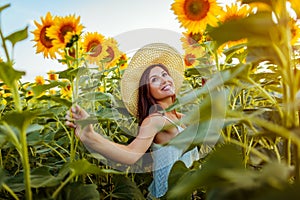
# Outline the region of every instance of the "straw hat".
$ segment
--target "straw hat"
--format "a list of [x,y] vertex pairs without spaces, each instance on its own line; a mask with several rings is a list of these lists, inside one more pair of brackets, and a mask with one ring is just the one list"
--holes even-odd
[[139,85],[140,79],[145,69],[151,65],[156,64],[162,64],[168,68],[171,77],[173,78],[176,90],[176,93],[178,93],[180,89],[183,80],[184,66],[183,60],[180,53],[175,49],[167,44],[163,43],[151,43],[140,48],[132,57],[128,66],[124,72],[121,82],[121,93],[123,101],[127,109],[132,115],[137,116],[138,92]]

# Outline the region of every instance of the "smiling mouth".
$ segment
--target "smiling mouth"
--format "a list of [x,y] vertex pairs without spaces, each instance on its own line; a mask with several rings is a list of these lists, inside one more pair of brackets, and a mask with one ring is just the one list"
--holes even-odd
[[163,86],[161,90],[166,91],[170,90],[171,89],[171,85],[167,84],[169,85],[165,85],[164,88]]

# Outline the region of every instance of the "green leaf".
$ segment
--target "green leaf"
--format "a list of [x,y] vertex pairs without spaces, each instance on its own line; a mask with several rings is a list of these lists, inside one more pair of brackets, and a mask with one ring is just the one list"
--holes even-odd
[[276,26],[272,19],[272,12],[260,12],[255,14],[250,15],[247,17],[242,19],[229,21],[223,24],[216,28],[214,28],[208,33],[212,38],[217,41],[218,45],[220,45],[226,42],[239,40],[244,38],[248,38],[249,42],[254,44],[258,44],[260,46],[266,46],[270,45],[271,40],[270,35],[274,36],[275,32]]
[[89,93],[85,93],[79,97],[84,101],[85,100],[91,101],[104,102],[109,101],[114,98],[113,97],[110,93],[96,92],[87,92]]
[[246,64],[241,64],[234,67],[230,68],[219,72],[214,74],[211,79],[209,79],[203,87],[199,88],[187,93],[183,96],[179,97],[175,104],[174,104],[168,108],[167,109],[167,110],[171,110],[179,108],[184,105],[191,103],[196,102],[200,99],[198,98],[211,93],[214,91],[217,91],[225,87],[223,86],[230,82],[236,78],[240,78],[247,77],[249,68],[250,66]]
[[[240,170],[244,169],[241,152],[235,146],[226,144],[226,145],[217,146],[215,150],[207,156],[206,161],[202,165],[200,169],[195,170],[187,172],[179,178],[176,182],[171,183],[177,185],[171,189],[168,193],[168,199],[179,199],[188,195],[198,188],[211,188],[218,187],[226,182],[220,178],[224,170],[232,169],[233,170]],[[171,173],[170,176],[174,176]]]
[[7,124],[15,127],[19,129],[19,130],[23,130],[26,129],[31,122],[36,117],[38,113],[36,112],[28,111],[28,110],[26,111],[22,111],[20,112],[14,111],[6,113],[3,117],[2,120],[7,122]]
[[14,192],[20,192],[25,190],[24,179],[24,177],[23,172],[21,172],[13,176],[9,176],[6,182],[6,183],[10,189],[11,188]]
[[88,161],[86,159],[82,159],[70,163],[69,166],[70,169],[73,170],[74,174],[77,176],[87,174],[102,174],[113,173],[120,174],[122,173],[114,170],[104,169],[102,169],[97,166],[92,164]]
[[38,101],[46,100],[49,101],[53,101],[61,105],[66,105],[64,106],[68,107],[72,106],[72,102],[66,99],[55,96],[49,96],[44,95],[42,96],[37,98]]
[[10,41],[12,44],[12,46],[15,46],[16,43],[20,41],[25,40],[28,36],[28,26],[22,30],[18,31],[15,32],[6,37],[5,39]]
[[[190,173],[194,173],[188,169],[184,163],[185,162],[179,161],[177,161],[173,166],[170,172],[170,174],[168,178],[168,191],[169,191],[171,191],[177,185],[177,181],[180,180],[181,177],[185,176],[189,176]],[[190,199],[191,194],[187,194],[186,196],[183,195],[179,197],[180,200],[185,199]],[[167,194],[165,195],[169,196],[169,194],[167,191]],[[172,199],[177,199],[175,198],[174,198]]]
[[48,84],[40,85],[36,85],[32,87],[32,90],[35,96],[39,96],[41,94],[45,91],[55,87],[60,86],[64,87],[68,84],[67,83],[55,81],[56,82],[52,82]]
[[87,71],[87,69],[83,67],[79,67],[81,68],[69,68],[63,71],[57,72],[57,75],[58,73],[60,79],[64,79],[63,78],[67,79],[71,82],[73,81],[75,77],[81,77],[79,76]]
[[30,177],[31,177],[31,187],[35,188],[46,187],[52,187],[60,184],[63,179],[63,177],[56,177],[50,174],[49,169],[48,167],[40,167],[32,170]]
[[117,175],[113,176],[114,189],[113,190],[111,193],[111,197],[115,199],[144,199],[144,197],[140,190],[136,184],[136,183],[132,181],[128,178],[124,176],[120,175]]
[[10,7],[11,4],[7,4],[5,5],[0,7],[0,13],[7,8]]
[[3,183],[5,183],[6,179],[7,179],[5,171],[1,168],[0,169],[0,190],[1,188]]
[[99,192],[97,190],[97,185],[95,184],[85,184],[77,182],[73,183],[71,183],[66,186],[65,186],[56,199],[59,200],[99,200],[100,198]]
[[0,79],[4,82],[10,87],[12,87],[14,82],[15,81],[19,80],[24,74],[25,76],[25,72],[21,71],[19,71],[15,70],[12,66],[4,62],[0,62]]

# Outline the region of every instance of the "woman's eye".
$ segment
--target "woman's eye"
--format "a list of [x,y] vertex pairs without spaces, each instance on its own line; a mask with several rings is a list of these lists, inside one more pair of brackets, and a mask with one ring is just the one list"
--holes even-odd
[[157,78],[153,78],[152,77],[151,82],[156,82],[157,80]]
[[164,77],[168,76],[168,75],[166,72],[161,75]]

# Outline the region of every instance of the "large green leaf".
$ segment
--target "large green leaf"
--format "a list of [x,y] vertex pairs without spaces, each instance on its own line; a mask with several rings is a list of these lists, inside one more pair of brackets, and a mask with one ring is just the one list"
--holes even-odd
[[232,145],[223,145],[218,147],[208,156],[206,160],[202,165],[200,169],[197,169],[184,173],[180,178],[175,174],[178,180],[172,179],[173,173],[169,174],[170,179],[175,181],[168,183],[175,185],[168,193],[168,197],[171,199],[178,199],[186,197],[188,195],[192,194],[192,192],[198,188],[205,188],[218,187],[224,183],[225,185],[226,181],[219,178],[222,176],[223,170],[230,169],[236,170],[240,170],[244,169],[241,153],[237,148]]
[[[192,171],[188,168],[186,166],[182,161],[177,161],[173,166],[171,170],[170,175],[168,179],[168,191],[172,191],[174,187],[176,187],[177,184],[176,184],[178,180],[181,180],[179,179],[183,177],[182,176],[188,177],[194,171]],[[181,195],[178,199],[180,200],[187,199],[191,199],[190,194],[185,194],[187,195]],[[173,199],[177,199],[177,198],[174,197]],[[167,194],[168,196],[168,193]]]
[[12,46],[15,46],[16,43],[20,41],[25,40],[28,36],[28,26],[26,27],[22,30],[17,31],[11,34],[5,38],[5,39],[10,41],[12,44]]
[[[67,107],[71,107],[72,106],[72,102],[71,101],[64,98],[63,98],[56,96],[43,95],[43,96],[37,98],[38,101],[43,101],[43,100],[56,102],[57,103],[60,105],[63,105]],[[61,107],[57,109],[62,109]],[[52,112],[54,111],[52,110],[51,110]]]
[[113,176],[114,189],[111,192],[110,196],[115,199],[126,199],[124,200],[131,199],[135,199],[137,200],[142,199],[140,200],[144,199],[143,195],[138,187],[135,182],[124,176],[120,175],[116,176]]
[[12,87],[14,82],[15,81],[19,80],[24,74],[25,76],[25,72],[21,71],[18,71],[13,68],[12,67],[12,66],[4,62],[0,62],[0,79],[4,82],[10,87]]
[[73,183],[71,183],[66,186],[60,193],[56,199],[59,200],[99,200],[100,198],[99,192],[97,190],[97,185],[95,184],[85,184],[77,182]]
[[64,87],[68,84],[64,82],[55,81],[53,82],[52,82],[48,84],[40,85],[36,85],[32,87],[32,90],[35,96],[38,96],[45,91],[58,86],[62,86]]
[[25,190],[24,180],[24,176],[22,171],[21,173],[19,173],[13,176],[8,176],[6,183],[10,189],[11,188],[14,192],[20,192]]
[[31,187],[35,188],[46,187],[52,187],[60,184],[63,179],[64,178],[60,176],[56,177],[51,174],[50,175],[49,168],[47,167],[39,167],[41,168],[36,168],[32,170],[30,177],[31,177]]
[[107,169],[103,169],[95,165],[90,163],[90,162],[85,159],[80,159],[82,160],[77,160],[72,162],[69,164],[69,168],[73,171],[74,175],[77,176],[87,174],[107,174],[109,173],[120,174],[122,173],[114,170]]
[[19,129],[20,130],[26,130],[26,129],[33,119],[35,119],[38,113],[37,112],[33,112],[28,110],[24,111],[20,111],[22,112],[15,111],[9,112],[4,115],[2,119],[3,121],[7,122],[7,124],[15,127]]
[[215,91],[224,90],[225,85],[230,83],[236,79],[234,78],[245,79],[246,79],[248,75],[248,71],[250,66],[246,64],[241,64],[234,67],[225,70],[223,70],[214,74],[211,79],[208,80],[203,87],[195,89],[192,91],[187,93],[180,97],[178,97],[178,100],[171,106],[166,110],[171,110],[180,108],[181,106],[189,104],[189,103],[198,102],[199,98],[203,96],[204,95],[209,95]]
[[270,36],[273,35],[273,38],[276,32],[272,32],[276,29],[276,25],[272,19],[272,12],[261,12],[254,14],[248,16],[248,17],[237,20],[229,21],[223,24],[216,28],[213,28],[208,34],[220,45],[226,42],[231,41],[235,41],[244,38],[248,38],[249,42],[261,46],[266,46],[270,45],[270,40],[271,40]]

